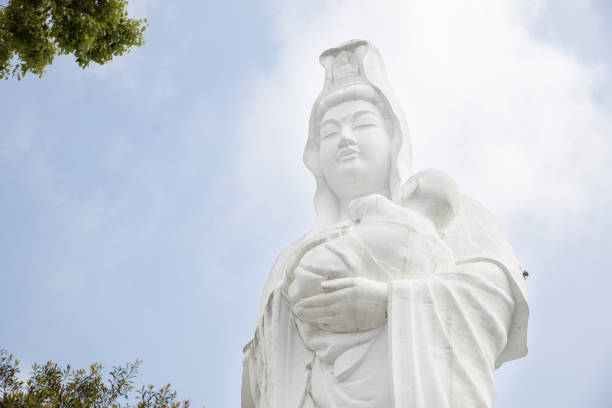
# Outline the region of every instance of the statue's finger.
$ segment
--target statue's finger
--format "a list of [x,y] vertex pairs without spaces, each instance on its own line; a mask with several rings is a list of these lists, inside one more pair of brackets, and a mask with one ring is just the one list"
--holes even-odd
[[331,323],[336,321],[339,319],[340,311],[340,305],[335,304],[322,307],[297,309],[295,313],[301,319],[309,322],[318,323],[324,323],[328,322]]
[[320,294],[303,299],[296,304],[297,307],[306,308],[327,306],[350,298],[354,297],[355,294],[354,287],[342,289],[333,292]]
[[322,289],[329,292],[336,291],[338,290],[355,286],[356,282],[356,278],[338,278],[324,281],[320,284]]
[[323,316],[318,318],[314,321],[311,323],[327,326],[337,326],[344,323],[344,319],[341,314],[334,314],[336,315],[327,316]]
[[330,332],[340,333],[353,332],[357,331],[355,327],[349,327],[345,321],[343,320],[334,324],[319,324],[319,328],[320,327],[324,330]]

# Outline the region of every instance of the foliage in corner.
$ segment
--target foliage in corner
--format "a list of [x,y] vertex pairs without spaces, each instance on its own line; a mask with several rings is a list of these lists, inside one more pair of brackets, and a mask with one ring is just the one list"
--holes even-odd
[[46,67],[51,64],[56,55],[73,54],[79,67],[85,68],[92,62],[103,64],[127,52],[134,46],[141,46],[144,41],[143,33],[147,26],[146,19],[141,20],[128,18],[126,0],[9,0],[7,6],[0,5],[0,79],[15,76],[20,79],[30,72],[41,77]]
[[83,369],[61,368],[56,363],[48,362],[44,365],[33,365],[31,374],[25,383],[20,379],[19,361],[5,350],[0,350],[0,407],[5,408],[189,408],[191,402],[177,400],[176,391],[171,390],[170,384],[156,389],[151,385],[137,389],[132,382],[137,374],[140,361],[129,363],[122,367],[115,367],[110,371],[108,380],[104,381],[102,373],[102,365],[95,363],[90,366],[88,370]]

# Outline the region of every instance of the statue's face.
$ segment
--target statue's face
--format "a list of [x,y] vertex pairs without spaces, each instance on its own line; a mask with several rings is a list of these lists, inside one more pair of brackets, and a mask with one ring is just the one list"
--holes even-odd
[[388,190],[391,155],[391,140],[384,118],[378,108],[373,104],[364,100],[353,100],[338,104],[328,109],[323,116],[320,124],[319,161],[320,169],[328,184],[339,199],[348,199],[376,192],[381,193]]

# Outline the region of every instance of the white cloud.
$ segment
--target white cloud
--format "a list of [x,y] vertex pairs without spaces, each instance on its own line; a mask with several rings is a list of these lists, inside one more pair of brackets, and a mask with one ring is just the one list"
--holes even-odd
[[312,179],[301,163],[301,153],[306,136],[310,107],[322,85],[323,71],[317,60],[322,50],[352,38],[365,38],[373,41],[381,51],[392,83],[404,107],[411,130],[416,170],[434,166],[446,171],[455,177],[464,191],[480,199],[498,215],[506,225],[527,215],[544,226],[555,229],[560,217],[569,225],[591,209],[592,204],[610,198],[611,190],[600,175],[612,173],[609,165],[611,117],[593,98],[593,91],[603,70],[599,67],[585,65],[559,47],[536,40],[527,27],[543,6],[544,2],[520,2],[507,0],[458,2],[438,0],[425,2],[345,0],[324,3],[273,1],[269,8],[276,18],[275,33],[280,44],[279,53],[273,71],[261,76],[252,87],[246,99],[242,120],[243,148],[237,160],[237,173],[243,195],[239,208],[247,213],[289,214],[287,207],[311,212]]

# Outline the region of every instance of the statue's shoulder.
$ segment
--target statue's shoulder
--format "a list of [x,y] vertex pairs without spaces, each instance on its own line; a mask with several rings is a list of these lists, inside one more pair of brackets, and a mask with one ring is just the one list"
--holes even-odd
[[279,269],[283,269],[285,264],[292,258],[295,251],[312,235],[312,231],[302,235],[283,248],[277,257],[272,267],[272,270]]
[[511,259],[516,259],[512,248],[506,234],[501,227],[494,216],[488,209],[475,199],[466,195],[461,196],[459,213],[454,221],[448,228],[444,236],[444,240],[451,248],[459,259],[464,258],[480,257],[484,256],[496,258]]
[[473,198],[466,196],[462,196],[460,213],[455,222],[448,230],[444,239],[455,255],[455,259],[458,264],[472,262],[487,261],[497,265],[505,272],[511,284],[515,306],[515,310],[506,348],[498,357],[496,363],[496,368],[500,366],[503,362],[522,357],[527,353],[526,336],[529,311],[527,300],[527,290],[523,275],[523,271],[505,233],[491,212]]
[[516,285],[517,294],[525,303],[527,298],[527,291],[523,276],[523,270],[508,239],[506,234],[491,212],[476,200],[468,196],[462,196],[461,208],[458,216],[454,223],[449,227],[443,239],[453,252],[457,264],[469,262],[486,261],[491,262],[502,268]]

